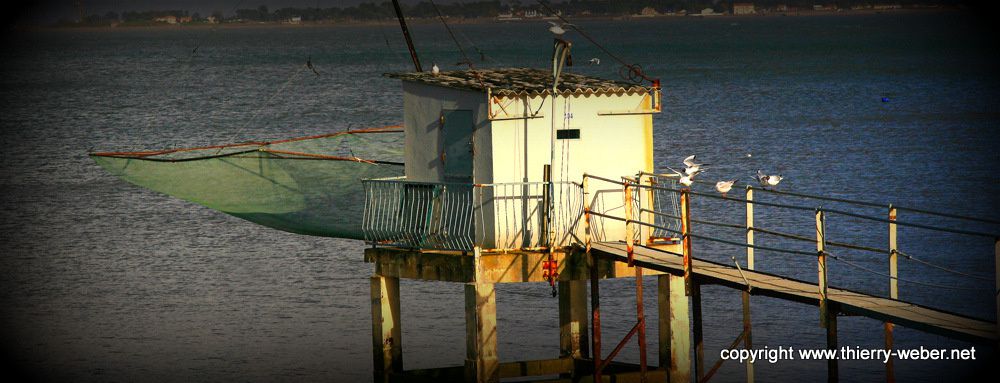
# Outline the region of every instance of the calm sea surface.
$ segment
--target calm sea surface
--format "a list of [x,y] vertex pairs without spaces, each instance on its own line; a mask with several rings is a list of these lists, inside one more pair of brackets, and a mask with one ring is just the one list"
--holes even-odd
[[[130,185],[102,172],[85,154],[91,150],[134,150],[282,138],[401,122],[400,84],[380,74],[411,69],[396,27],[363,27],[80,30],[8,33],[0,58],[0,197],[0,343],[6,364],[36,377],[66,381],[363,381],[371,378],[369,265],[362,262],[362,242],[281,233]],[[706,179],[745,178],[761,167],[788,177],[780,188],[995,218],[1000,206],[998,131],[1000,92],[997,52],[976,18],[960,13],[822,17],[682,19],[580,23],[589,33],[663,82],[665,111],[654,117],[658,166],[676,165],[690,153],[716,165]],[[901,298],[994,321],[992,240],[901,227],[901,249],[921,259],[987,279],[980,280],[900,260]],[[464,357],[463,289],[458,283],[402,282],[404,365],[408,369],[462,364]],[[558,355],[557,305],[544,284],[498,286],[499,350],[502,360],[549,359]],[[456,34],[474,60],[485,54],[483,66],[546,66],[552,44],[544,22],[456,26]],[[754,346],[820,348],[826,343],[816,308],[767,298],[753,298]],[[710,285],[704,289],[707,362],[712,364],[741,329],[738,293]],[[629,280],[602,281],[606,342],[616,342],[634,323],[634,293]],[[979,361],[896,362],[900,381],[962,381],[991,358],[986,347],[977,346]],[[412,27],[423,62],[451,70],[461,58],[440,24]],[[830,216],[830,239],[884,248],[887,235],[883,224]],[[757,364],[758,381],[824,380],[825,362],[785,361]],[[618,66],[598,49],[573,33],[575,72],[617,78]],[[833,285],[887,295],[887,278],[831,260]],[[840,345],[881,348],[881,322],[848,316],[840,320]],[[756,268],[815,281],[815,260],[760,251]],[[813,214],[758,208],[758,225],[811,236]],[[898,327],[895,344],[900,348],[965,348],[973,345]],[[742,223],[742,205],[695,199],[694,215]],[[840,372],[845,381],[882,380],[881,361],[844,361]],[[1000,227],[975,225],[901,212],[900,220],[997,232]],[[741,249],[696,242],[696,256],[726,262]],[[883,256],[840,250],[853,263],[882,273],[888,268]],[[730,361],[718,372],[717,381],[741,381],[744,367]],[[807,250],[814,246],[759,235],[759,244]],[[743,233],[696,226],[703,233],[740,240]],[[826,205],[881,217],[886,209]],[[651,335],[655,333],[655,298],[647,302]],[[300,70],[309,57],[322,75]],[[628,347],[621,358],[637,362],[637,349]],[[585,65],[592,56],[601,58],[601,66]],[[816,207],[815,200],[785,201]]]

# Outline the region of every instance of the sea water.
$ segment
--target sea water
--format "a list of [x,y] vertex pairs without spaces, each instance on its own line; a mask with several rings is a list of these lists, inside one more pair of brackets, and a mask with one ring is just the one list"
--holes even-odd
[[[0,298],[0,345],[9,371],[65,381],[282,381],[364,381],[372,372],[369,280],[373,266],[362,261],[363,242],[282,233],[128,184],[103,172],[86,155],[89,151],[153,149],[282,138],[401,123],[401,85],[380,75],[412,68],[397,27],[371,26],[42,30],[6,33],[0,80],[0,196]],[[581,21],[578,25],[615,55],[662,82],[664,111],[654,116],[657,168],[676,167],[690,153],[713,165],[703,178],[749,181],[756,168],[786,176],[779,189],[995,218],[1000,202],[997,139],[999,97],[996,54],[979,19],[961,12],[807,17],[675,18],[623,21]],[[900,298],[994,321],[993,240],[901,227],[899,241],[903,252],[977,278],[943,271],[900,259]],[[463,285],[405,280],[401,283],[404,368],[409,369],[461,365],[465,359]],[[552,358],[558,355],[557,303],[544,283],[497,286],[499,355],[503,361]],[[549,66],[551,39],[544,21],[501,24],[452,25],[457,40],[478,67]],[[809,349],[826,345],[816,307],[756,296],[752,306],[754,347]],[[712,364],[742,329],[739,293],[708,285],[703,290],[706,363]],[[627,279],[601,282],[604,344],[615,344],[634,324],[634,285]],[[986,349],[978,361],[896,361],[896,376],[903,381],[964,381],[990,357]],[[452,70],[464,59],[440,24],[411,26],[423,65]],[[883,248],[888,241],[886,224],[830,215],[829,239]],[[578,34],[572,31],[574,72],[620,80],[621,64]],[[824,361],[786,360],[756,364],[759,381],[821,380],[826,373]],[[882,345],[882,322],[860,317],[839,319],[839,344],[852,348],[877,349]],[[809,281],[817,279],[815,258],[757,251],[756,268]],[[830,260],[832,285],[885,296],[889,278]],[[813,213],[758,207],[758,226],[813,236]],[[895,335],[897,349],[963,349],[974,346],[898,326]],[[693,213],[707,219],[741,224],[743,205],[695,198]],[[842,380],[883,380],[881,360],[841,361]],[[703,241],[694,244],[695,256],[725,263],[744,259],[744,250]],[[998,233],[998,227],[900,212],[900,220]],[[888,272],[885,255],[840,249],[838,254],[872,271]],[[650,360],[656,361],[655,298],[646,294]],[[759,235],[757,244],[812,251],[815,245]],[[743,365],[728,360],[715,376],[718,381],[743,380]],[[696,225],[700,233],[740,241],[744,231]],[[888,209],[825,204],[830,207],[883,217]],[[636,346],[628,346],[619,360],[637,362]],[[808,207],[821,201],[781,199]],[[757,199],[775,201],[777,197],[758,192]],[[319,75],[303,66],[311,60]]]

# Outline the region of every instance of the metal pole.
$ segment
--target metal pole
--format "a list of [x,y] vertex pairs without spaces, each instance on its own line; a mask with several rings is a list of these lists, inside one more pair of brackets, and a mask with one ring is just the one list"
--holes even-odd
[[634,248],[634,235],[632,222],[634,215],[629,180],[625,179],[624,186],[624,191],[625,227],[625,238],[628,262],[629,267],[634,266],[634,259],[633,254]]
[[[890,291],[889,295],[891,299],[898,299],[898,282],[897,278],[898,274],[897,260],[898,256],[897,237],[897,226],[894,222],[897,218],[897,209],[890,204],[889,207],[888,217],[890,221],[889,228],[889,252]],[[887,321],[884,323],[885,343],[885,350],[892,350],[894,346],[894,323]],[[886,381],[889,383],[895,382],[893,359],[889,358],[886,363]]]
[[691,269],[691,250],[690,225],[690,207],[688,190],[681,188],[681,222],[683,246],[682,248],[683,258],[683,263],[685,286],[685,294],[691,296],[692,292]]
[[402,31],[403,35],[408,47],[416,72],[422,72],[422,68],[414,46],[403,15],[398,0],[392,0],[393,6]]
[[[754,245],[754,229],[753,190],[749,185],[746,188],[746,239],[748,246],[746,250],[747,254],[747,270],[754,270],[754,249],[750,246]],[[742,292],[743,316],[744,348],[747,350],[752,350],[752,334],[750,302],[750,295],[749,291]],[[751,362],[746,362],[746,379],[747,383],[754,383],[754,364]]]
[[825,249],[824,214],[823,210],[817,209],[815,214],[816,236],[816,242],[818,261],[818,276],[819,302],[821,323],[821,327],[828,328],[827,313],[828,308],[827,301],[827,270]]

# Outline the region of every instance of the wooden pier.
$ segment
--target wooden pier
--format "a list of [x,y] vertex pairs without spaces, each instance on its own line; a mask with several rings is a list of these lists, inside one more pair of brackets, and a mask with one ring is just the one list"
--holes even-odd
[[[746,205],[746,225],[727,225],[747,231],[745,244],[691,233],[691,223],[712,224],[690,218],[690,196],[721,197],[679,189],[670,189],[640,182],[643,178],[623,178],[623,182],[601,179],[622,185],[624,216],[592,210],[590,203],[608,188],[589,194],[587,176],[580,185],[587,200],[580,223],[584,237],[569,247],[485,250],[475,245],[471,251],[449,251],[390,246],[366,248],[364,261],[375,264],[371,285],[375,381],[443,381],[496,382],[503,378],[535,378],[541,381],[592,382],[709,382],[724,360],[710,365],[705,364],[702,321],[701,286],[721,285],[741,294],[743,330],[728,348],[752,348],[751,296],[766,296],[818,307],[816,324],[826,329],[826,349],[838,350],[837,320],[839,316],[863,316],[884,322],[885,349],[893,349],[893,328],[898,325],[951,338],[995,347],[1000,339],[997,323],[899,300],[897,259],[912,257],[898,251],[895,232],[899,224],[989,238],[990,234],[897,221],[898,208],[889,206],[889,218],[863,216],[850,212],[753,201],[753,188],[746,188],[746,198],[720,197]],[[417,370],[404,370],[400,307],[399,278],[465,283],[466,359],[454,366]],[[551,359],[501,363],[497,351],[496,283],[552,283],[558,296],[560,352]],[[889,296],[877,296],[837,287],[827,279],[826,260],[850,262],[827,249],[832,246],[879,252],[889,258]],[[636,314],[633,328],[608,351],[601,334],[600,278],[634,278]],[[843,214],[888,223],[889,249],[867,248],[826,240],[826,213]],[[754,223],[754,205],[806,210],[815,217],[815,238],[804,238],[761,228]],[[785,252],[816,258],[817,282],[804,281],[754,269],[754,250]],[[646,358],[646,321],[643,302],[643,277],[656,277],[658,360],[650,363]],[[745,247],[745,259],[728,265],[693,257],[692,240],[712,240]],[[816,252],[759,246],[754,243],[755,231],[815,243]],[[657,212],[650,190],[658,189],[679,193],[679,212]],[[640,363],[634,364],[613,361],[619,352],[633,339],[638,343]],[[626,241],[594,237],[610,222],[623,223]],[[839,381],[838,359],[827,360],[827,377],[830,382]],[[680,220],[680,229],[658,225],[655,216],[675,217]],[[894,364],[886,363],[886,382],[895,381]],[[746,381],[754,382],[753,363],[746,363]],[[677,235],[673,238],[658,237],[653,229]],[[994,239],[995,255],[1000,260],[1000,243]]]

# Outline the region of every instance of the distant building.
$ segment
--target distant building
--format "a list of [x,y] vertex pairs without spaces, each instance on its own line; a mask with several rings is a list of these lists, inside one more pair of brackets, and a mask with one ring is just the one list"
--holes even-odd
[[717,13],[711,8],[704,8],[700,13],[694,14],[692,15],[695,16],[711,16],[722,15],[721,13]]
[[787,5],[783,4],[779,4],[774,6],[774,11],[777,12],[786,12],[789,10],[788,9]]
[[289,24],[297,25],[302,23],[302,19],[301,16],[295,16],[290,18],[285,21]]
[[903,7],[899,4],[875,4],[872,9],[879,10],[902,9],[901,8]]
[[653,7],[645,7],[640,11],[640,15],[649,17],[650,16],[655,16],[659,15],[659,11],[658,13]]
[[179,19],[175,16],[171,15],[166,16],[154,18],[155,23],[156,22],[160,22],[170,24],[177,24]]
[[182,23],[188,23],[192,22],[192,17],[190,16],[186,16],[177,19],[177,22]]
[[206,21],[211,24],[215,24],[219,22],[219,20],[214,16],[208,16],[207,18],[206,16]]
[[732,11],[734,15],[750,15],[755,13],[755,9],[753,3],[734,3]]

